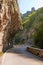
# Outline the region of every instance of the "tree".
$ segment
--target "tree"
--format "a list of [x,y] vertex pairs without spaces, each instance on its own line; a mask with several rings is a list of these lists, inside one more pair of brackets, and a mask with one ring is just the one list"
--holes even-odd
[[35,45],[42,49],[43,49],[43,22],[40,22],[39,27],[38,26],[36,33],[35,31],[34,37]]

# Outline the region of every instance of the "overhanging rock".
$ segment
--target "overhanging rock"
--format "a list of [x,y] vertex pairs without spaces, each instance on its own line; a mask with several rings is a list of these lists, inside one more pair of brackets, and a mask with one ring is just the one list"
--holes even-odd
[[1,33],[3,30],[3,37],[2,41],[3,47],[3,51],[5,51],[10,47],[12,47],[12,42],[11,44],[12,39],[16,33],[16,32],[22,28],[21,23],[22,20],[21,19],[19,8],[17,0],[0,0],[0,23],[1,21],[0,25]]

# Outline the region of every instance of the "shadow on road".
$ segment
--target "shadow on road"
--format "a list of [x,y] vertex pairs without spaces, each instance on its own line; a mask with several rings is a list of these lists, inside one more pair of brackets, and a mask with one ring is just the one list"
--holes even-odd
[[43,58],[37,56],[29,52],[27,52],[26,48],[28,47],[26,46],[22,46],[18,47],[15,47],[8,50],[7,51],[6,53],[10,53],[19,54],[17,55],[21,56],[25,58],[28,58],[38,60],[43,62]]

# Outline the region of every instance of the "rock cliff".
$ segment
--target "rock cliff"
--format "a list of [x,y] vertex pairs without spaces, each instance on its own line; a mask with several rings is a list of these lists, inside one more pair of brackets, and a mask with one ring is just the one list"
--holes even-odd
[[3,47],[3,51],[5,51],[9,48],[13,46],[12,40],[17,31],[21,29],[22,28],[21,23],[22,20],[21,19],[19,8],[17,0],[0,0],[0,31],[3,31],[3,36],[2,41]]

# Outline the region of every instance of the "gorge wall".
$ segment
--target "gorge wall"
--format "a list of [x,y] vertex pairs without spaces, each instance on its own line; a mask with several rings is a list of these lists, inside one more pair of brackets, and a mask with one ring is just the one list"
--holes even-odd
[[17,31],[21,29],[22,28],[21,21],[22,21],[21,18],[19,9],[18,2],[17,0],[0,0],[0,32],[3,32],[2,41],[3,47],[3,51],[6,51],[11,45],[12,47],[12,43],[11,42],[13,38]]

